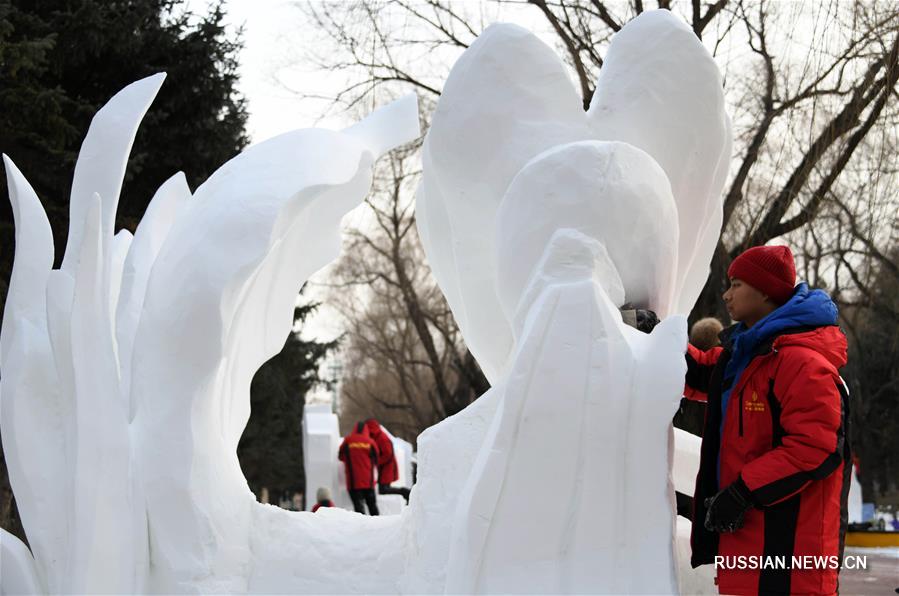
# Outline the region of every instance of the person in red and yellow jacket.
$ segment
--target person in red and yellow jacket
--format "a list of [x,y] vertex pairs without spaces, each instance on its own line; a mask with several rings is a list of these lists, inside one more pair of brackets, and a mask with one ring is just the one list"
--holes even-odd
[[367,505],[369,515],[379,515],[374,488],[375,484],[374,473],[377,466],[379,452],[376,444],[370,436],[367,428],[364,422],[358,422],[355,426],[353,431],[345,437],[339,449],[338,456],[345,466],[347,488],[356,512],[365,513],[363,502]]
[[376,419],[370,418],[365,422],[370,435],[377,445],[380,453],[378,461],[378,494],[399,494],[403,496],[408,505],[410,490],[405,487],[391,487],[392,483],[399,479],[398,466],[391,437],[386,434]]
[[790,249],[780,246],[752,247],[734,260],[729,269],[730,287],[723,296],[730,316],[739,323],[721,332],[722,345],[705,352],[688,346],[687,396],[697,399],[707,398],[707,410],[693,504],[692,565],[715,564],[720,594],[836,594],[839,568],[842,562],[851,461],[848,426],[848,395],[838,371],[847,361],[847,340],[837,325],[837,307],[825,292],[795,284],[795,267]]

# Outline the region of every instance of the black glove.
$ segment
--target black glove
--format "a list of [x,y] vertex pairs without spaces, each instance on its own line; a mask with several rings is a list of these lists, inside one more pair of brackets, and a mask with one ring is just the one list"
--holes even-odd
[[727,533],[734,532],[744,526],[744,515],[752,506],[750,492],[740,477],[734,483],[722,490],[713,497],[704,500],[707,511],[704,525],[707,530],[720,533]]
[[646,309],[636,309],[636,315],[637,329],[645,333],[650,333],[659,322],[657,314],[653,311]]
[[626,303],[620,309],[624,323],[645,333],[650,333],[659,322],[658,316],[652,310],[636,308],[630,303]]

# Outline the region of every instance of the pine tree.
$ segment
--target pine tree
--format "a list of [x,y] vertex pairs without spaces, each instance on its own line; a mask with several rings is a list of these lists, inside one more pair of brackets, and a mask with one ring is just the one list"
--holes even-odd
[[[183,0],[130,0],[113,2],[93,0],[0,0],[0,150],[10,155],[37,191],[53,225],[58,264],[62,256],[68,224],[68,202],[75,159],[94,113],[125,85],[158,72],[167,72],[166,82],[143,120],[130,157],[119,206],[118,226],[133,230],[158,186],[175,172],[183,171],[194,188],[247,144],[245,101],[237,91],[239,39],[228,39],[221,3],[198,18],[183,10]],[[2,200],[0,210],[3,279],[7,279],[12,256],[11,212],[8,202]]]
[[[283,493],[304,492],[305,484],[302,444],[302,421],[306,395],[315,385],[323,382],[319,375],[320,362],[336,345],[337,341],[324,343],[303,340],[296,330],[286,339],[285,348],[261,367],[251,383],[251,416],[238,446],[238,456],[245,476],[252,491],[259,497],[264,486],[273,500]],[[314,303],[296,307],[294,312],[295,330],[314,312],[318,305]]]
[[[68,204],[75,161],[91,119],[99,108],[128,83],[158,72],[167,72],[166,81],[142,123],[131,154],[119,206],[118,226],[134,230],[156,188],[172,174],[183,170],[193,188],[247,145],[245,101],[237,90],[240,36],[227,33],[221,2],[204,15],[189,15],[182,0],[0,0],[0,150],[10,156],[35,188],[53,227],[57,267],[61,261],[68,227]],[[14,231],[9,201],[0,199],[0,318],[5,303],[14,252]],[[12,495],[4,460],[0,456],[0,525],[25,540]],[[5,173],[0,181],[5,189]]]

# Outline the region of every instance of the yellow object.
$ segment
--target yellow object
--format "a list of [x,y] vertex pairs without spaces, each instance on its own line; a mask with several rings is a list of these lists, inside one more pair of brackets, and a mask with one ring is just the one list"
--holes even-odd
[[851,532],[846,532],[845,543],[848,546],[863,547],[899,547],[899,532],[895,531],[871,531]]

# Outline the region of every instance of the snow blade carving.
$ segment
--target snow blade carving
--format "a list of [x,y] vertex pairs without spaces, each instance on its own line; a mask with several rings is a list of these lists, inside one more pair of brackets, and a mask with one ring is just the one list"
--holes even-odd
[[239,468],[235,448],[249,416],[249,382],[258,367],[281,349],[291,328],[295,297],[305,279],[338,256],[340,218],[360,203],[369,190],[373,160],[385,152],[420,135],[415,97],[401,99],[343,132],[312,129],[294,131],[253,146],[222,166],[192,194],[180,173],[159,188],[133,238],[129,232],[113,233],[116,207],[128,156],[138,125],[165,77],[157,74],[125,87],[98,112],[82,145],[72,187],[70,231],[62,268],[52,271],[53,243],[48,220],[34,191],[9,157],[4,157],[16,228],[16,251],[0,344],[0,419],[11,480],[31,547],[31,554],[9,534],[3,534],[4,589],[55,593],[246,592],[254,566],[251,531],[256,503]]

